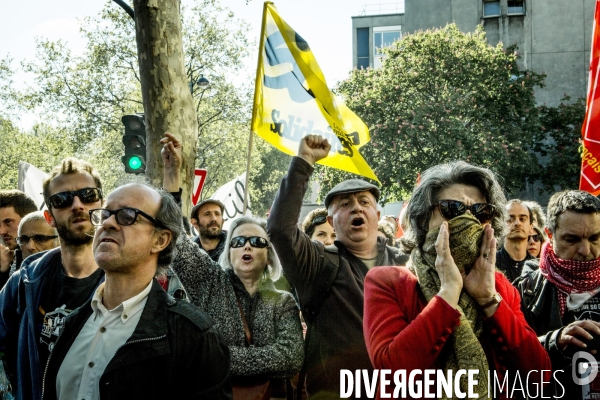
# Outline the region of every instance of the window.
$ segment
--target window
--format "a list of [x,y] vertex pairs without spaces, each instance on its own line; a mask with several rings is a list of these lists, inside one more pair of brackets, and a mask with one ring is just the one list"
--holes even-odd
[[507,1],[508,10],[508,14],[524,14],[525,12],[524,1]]
[[483,5],[483,15],[484,17],[491,16],[499,16],[500,14],[500,1],[492,1],[484,0]]
[[390,47],[396,40],[400,39],[401,35],[401,30],[396,30],[382,31],[386,28],[374,28],[373,37],[374,35],[374,56],[382,56],[382,48]]
[[382,64],[382,60],[384,56],[382,49],[389,47],[397,40],[401,39],[401,26],[394,26],[374,27],[373,30],[373,64],[374,68],[379,68]]
[[370,67],[369,60],[369,28],[358,28],[357,31],[357,69],[366,68]]

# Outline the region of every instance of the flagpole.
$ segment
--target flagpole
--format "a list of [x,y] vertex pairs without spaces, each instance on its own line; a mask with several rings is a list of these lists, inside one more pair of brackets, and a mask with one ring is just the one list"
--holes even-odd
[[252,131],[250,131],[247,160],[246,171],[245,183],[244,198],[243,211],[242,215],[245,215],[246,213],[248,201],[249,186],[250,166],[251,158],[251,154],[253,143],[253,136],[254,136]]
[[254,103],[248,147],[248,151],[245,182],[244,195],[243,215],[245,215],[247,209],[249,188],[250,165],[252,145],[253,145],[253,136],[252,127],[257,116],[257,108],[256,110],[257,99],[259,95],[260,82],[261,76],[262,78],[261,68],[263,60],[263,53],[264,47],[266,26],[267,8],[269,4],[273,4],[272,2],[266,1],[263,8],[262,24],[260,37],[259,52],[257,63],[255,83]]

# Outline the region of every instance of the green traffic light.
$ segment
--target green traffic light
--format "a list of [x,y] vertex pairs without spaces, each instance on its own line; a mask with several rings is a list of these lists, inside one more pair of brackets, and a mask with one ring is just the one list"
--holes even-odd
[[129,160],[128,165],[129,163],[129,167],[133,170],[137,170],[141,168],[142,166],[142,162],[139,157],[135,156],[132,156]]

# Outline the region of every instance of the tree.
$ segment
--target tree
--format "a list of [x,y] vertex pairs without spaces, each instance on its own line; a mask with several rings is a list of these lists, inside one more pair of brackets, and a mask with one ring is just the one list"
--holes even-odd
[[[137,55],[134,23],[128,15],[119,8],[109,3],[98,17],[85,18],[81,31],[88,41],[85,53],[79,56],[72,55],[65,43],[39,40],[36,61],[24,63],[24,69],[34,74],[36,84],[22,94],[21,103],[55,125],[73,145],[76,154],[92,161],[99,170],[108,190],[128,178],[122,170],[120,158],[122,154],[122,125],[120,119],[122,115],[143,111]],[[247,24],[236,19],[232,13],[211,0],[197,0],[191,8],[182,8],[183,36],[185,55],[185,72],[189,82],[195,82],[201,72],[211,81],[207,89],[193,85],[194,104],[197,112],[198,135],[196,167],[205,168],[209,171],[203,197],[207,196],[220,186],[245,170],[245,158],[249,126],[249,113],[251,78],[236,84],[234,77],[244,76],[244,58],[248,56]],[[261,155],[255,154],[253,159],[259,160]]]
[[[442,29],[406,35],[385,51],[386,57],[380,69],[353,70],[348,79],[340,83],[336,90],[343,96],[347,104],[370,128],[371,142],[362,148],[361,152],[381,181],[383,195],[389,200],[406,198],[413,188],[419,173],[436,164],[460,159],[492,169],[502,177],[505,189],[510,192],[522,188],[530,173],[538,168],[537,160],[530,152],[539,123],[533,87],[543,85],[543,76],[530,71],[518,70],[516,48],[503,49],[501,44],[494,47],[487,44],[482,26],[473,33],[462,34],[455,25],[451,24]],[[319,177],[323,182],[321,194],[348,175],[331,169],[319,168]]]
[[574,102],[570,102],[571,98],[566,96],[558,107],[548,107],[544,105],[539,107],[540,121],[541,125],[540,129],[535,135],[533,149],[541,158],[541,167],[538,174],[541,185],[539,190],[551,193],[555,192],[558,188],[565,189],[578,189],[580,176],[581,162],[580,145],[582,126],[585,114],[585,99],[581,98]]
[[150,2],[146,0],[134,0],[137,45],[141,87],[146,120],[146,137],[147,141],[146,176],[155,186],[161,186],[163,174],[160,140],[166,131],[175,131],[182,143],[182,163],[181,167],[183,192],[182,205],[185,215],[190,211],[190,195],[193,185],[198,123],[196,118],[192,95],[189,89],[188,78],[184,66],[184,56],[180,12],[180,2],[175,0],[157,0]]

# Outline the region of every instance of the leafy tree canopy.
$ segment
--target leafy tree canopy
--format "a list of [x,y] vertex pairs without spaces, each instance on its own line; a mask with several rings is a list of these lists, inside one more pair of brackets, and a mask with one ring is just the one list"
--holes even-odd
[[[386,57],[380,69],[353,70],[348,79],[340,83],[336,90],[344,97],[347,104],[369,126],[372,141],[360,150],[381,181],[383,195],[387,201],[406,199],[412,190],[419,174],[434,165],[455,160],[463,160],[490,168],[500,176],[507,191],[512,192],[523,187],[531,171],[539,170],[537,159],[531,156],[534,135],[540,128],[533,88],[543,85],[544,75],[518,69],[516,48],[504,49],[501,44],[494,47],[487,44],[482,26],[473,33],[461,33],[453,23],[442,29],[406,35],[385,51]],[[337,182],[348,178],[348,174],[320,167],[318,176],[324,183],[320,193],[325,193]]]

